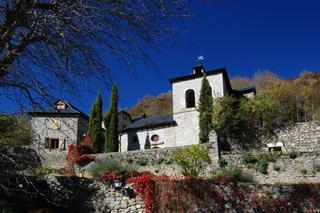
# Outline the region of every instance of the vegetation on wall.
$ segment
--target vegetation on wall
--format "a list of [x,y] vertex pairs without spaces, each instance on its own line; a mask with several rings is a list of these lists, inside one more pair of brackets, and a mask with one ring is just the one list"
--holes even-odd
[[25,145],[29,145],[31,140],[31,128],[28,117],[22,116],[15,116],[1,115],[0,113],[0,144],[7,144],[19,146]]
[[116,152],[119,150],[118,131],[118,89],[116,84],[115,83],[112,87],[112,92],[109,110],[108,111],[104,119],[105,131],[105,152]]
[[211,131],[212,127],[212,113],[213,107],[212,90],[210,85],[206,77],[205,72],[202,81],[202,83],[200,92],[199,103],[198,112],[199,110],[199,139],[200,143],[205,143],[209,142],[209,132]]
[[207,148],[199,146],[200,145],[190,145],[192,146],[188,146],[188,148],[184,149],[180,149],[176,151],[173,152],[171,156],[173,160],[181,169],[182,174],[186,176],[193,176],[198,177],[204,170],[207,165],[211,163],[211,160]]
[[89,123],[88,134],[90,135],[92,142],[93,150],[95,153],[99,152],[103,150],[103,146],[104,142],[102,136],[102,126],[101,128],[102,120],[102,101],[101,92],[99,89],[98,94],[98,95],[94,103],[91,108],[89,119]]

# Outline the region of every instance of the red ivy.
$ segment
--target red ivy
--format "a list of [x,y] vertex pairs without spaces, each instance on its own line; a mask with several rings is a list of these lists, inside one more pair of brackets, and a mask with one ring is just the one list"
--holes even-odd
[[90,148],[90,142],[91,140],[89,135],[88,135],[77,145],[73,144],[69,144],[68,148],[68,152],[66,156],[67,166],[65,169],[65,172],[71,174],[75,174],[75,172],[74,168],[75,164],[81,165],[81,164],[96,160],[95,159],[95,156],[89,154],[91,149]]
[[139,176],[130,178],[128,179],[128,183],[132,183],[134,188],[138,195],[142,196],[144,198],[146,211],[147,213],[151,211],[151,213],[154,206],[155,197],[154,194],[155,183],[154,180],[154,175],[153,175],[149,172],[143,172],[145,173],[141,173]]

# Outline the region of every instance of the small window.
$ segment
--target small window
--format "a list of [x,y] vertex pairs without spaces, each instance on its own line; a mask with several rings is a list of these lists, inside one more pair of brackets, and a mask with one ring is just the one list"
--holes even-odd
[[54,149],[58,149],[59,147],[59,139],[45,138],[45,145],[44,143],[45,149],[51,149],[49,150]]
[[186,104],[186,108],[190,108],[195,107],[195,94],[194,90],[190,89],[188,90],[187,90],[185,94]]
[[158,142],[159,140],[159,136],[156,134],[151,136],[151,141],[154,142]]

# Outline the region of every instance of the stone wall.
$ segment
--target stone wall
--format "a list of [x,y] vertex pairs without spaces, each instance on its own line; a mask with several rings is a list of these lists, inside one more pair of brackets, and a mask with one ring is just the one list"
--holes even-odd
[[[227,167],[234,166],[242,168],[244,172],[251,175],[254,179],[254,181],[260,184],[285,184],[308,183],[320,183],[320,153],[295,153],[296,157],[285,153],[281,154],[274,158],[274,162],[269,162],[267,170],[268,174],[262,174],[250,166],[246,166],[244,159],[243,154],[235,154],[229,153],[227,154],[223,154],[222,157],[227,164]],[[257,166],[258,162],[257,163],[252,166]],[[255,153],[258,155],[262,153]]]
[[39,167],[41,164],[40,159],[36,152],[30,148],[24,147],[5,145],[0,144],[0,175],[4,175],[9,172],[21,171],[33,168]]
[[283,149],[285,151],[311,152],[320,152],[320,121],[316,122],[309,122],[297,123],[294,125],[283,130],[278,133],[276,139],[272,141],[274,142],[282,142],[284,146]]
[[[176,165],[174,163],[171,158],[171,153],[179,149],[183,149],[189,146],[182,146],[180,147],[175,147],[154,149],[140,150],[124,152],[114,153],[106,153],[96,154],[96,161],[82,168],[82,172],[86,173],[87,176],[90,170],[95,164],[108,159],[115,160],[119,162],[123,162],[133,166],[135,165],[139,167],[137,171],[149,171],[155,174],[180,175],[180,168]],[[212,163],[206,170],[206,174],[211,171],[213,167],[216,168],[218,164],[218,151],[217,142],[213,142],[205,144],[198,145],[208,148]],[[215,135],[211,134],[210,139],[211,137],[213,141]]]
[[[16,175],[13,182],[2,182],[8,189],[0,186],[0,209],[4,209],[8,207],[12,207],[9,212],[77,212],[81,213],[92,212],[97,212],[116,213],[120,212],[145,213],[145,207],[143,198],[135,195],[131,187],[117,189],[112,185],[105,184],[96,180],[65,176],[60,176],[51,174],[43,177],[22,176]],[[132,193],[128,195],[127,190]]]
[[[161,194],[154,194],[160,201],[155,203],[156,212],[170,213],[171,212],[185,212],[189,213],[194,212],[200,213],[201,212],[312,212],[319,211],[320,203],[318,199],[320,195],[320,184],[268,185],[245,183],[233,183],[222,179],[218,181],[198,179],[190,188],[188,184],[188,179],[182,183],[180,178],[176,184],[163,186],[162,190],[175,189],[166,193],[174,195],[175,191],[183,195],[179,197],[172,197]],[[33,187],[27,188],[25,178],[16,177],[16,182],[9,186],[13,190],[11,194],[4,193],[4,188],[0,188],[0,209],[4,209],[8,208],[14,212],[71,212],[100,212],[115,213],[119,212],[142,213],[146,212],[145,209],[144,200],[138,196],[131,196],[126,193],[124,188],[116,189],[111,185],[106,185],[99,181],[74,177],[49,175],[44,177],[28,177],[28,181]]]

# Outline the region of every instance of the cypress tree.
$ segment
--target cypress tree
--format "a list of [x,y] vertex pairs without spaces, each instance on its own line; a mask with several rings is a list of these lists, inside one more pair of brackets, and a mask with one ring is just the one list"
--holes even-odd
[[199,139],[200,143],[205,143],[209,142],[209,132],[211,131],[212,127],[212,117],[213,105],[212,90],[210,85],[206,77],[205,72],[203,78],[201,88],[199,102],[199,109],[198,107],[199,113],[199,129],[200,127],[199,135]]
[[99,89],[97,97],[91,108],[89,119],[89,127],[88,132],[91,138],[93,147],[93,152],[96,152],[94,153],[101,151],[103,147],[102,132],[101,123],[102,125],[102,101],[101,92]]
[[119,148],[118,135],[118,91],[117,86],[115,83],[112,87],[112,92],[109,110],[104,119],[104,123],[106,128],[105,133],[105,152],[117,152]]

